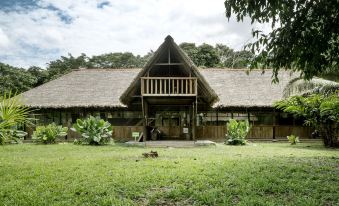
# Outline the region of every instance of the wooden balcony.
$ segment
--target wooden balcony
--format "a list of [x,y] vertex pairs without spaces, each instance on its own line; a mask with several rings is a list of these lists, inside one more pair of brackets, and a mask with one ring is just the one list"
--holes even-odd
[[144,96],[197,96],[197,78],[195,77],[141,77],[141,95]]

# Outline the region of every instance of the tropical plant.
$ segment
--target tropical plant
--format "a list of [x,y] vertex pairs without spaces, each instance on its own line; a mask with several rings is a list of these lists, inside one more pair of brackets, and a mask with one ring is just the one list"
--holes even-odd
[[92,145],[98,145],[107,143],[111,141],[112,139],[112,127],[110,123],[101,119],[98,117],[96,117],[91,116],[86,119],[82,120],[78,119],[71,129],[72,130],[77,132],[81,134],[83,140],[82,142]]
[[315,129],[319,131],[323,139],[325,146],[334,147],[338,147],[339,143],[336,132],[339,126],[339,98],[338,94],[327,95],[313,94],[305,97],[301,96],[293,96],[275,103],[275,107],[285,112],[290,113],[297,117],[303,117],[305,125],[315,127]]
[[229,122],[227,125],[227,131],[226,138],[227,138],[225,143],[232,145],[245,145],[247,141],[246,142],[246,137],[249,132],[250,128],[249,122],[247,120],[245,121],[239,121],[232,119],[231,118]]
[[318,94],[329,95],[339,90],[339,83],[332,81],[327,80],[318,78],[314,78],[310,80],[305,80],[299,77],[291,80],[285,87],[283,93],[283,97],[286,98],[291,96],[300,95]]
[[299,137],[294,135],[291,135],[287,136],[288,141],[292,144],[290,145],[294,145],[298,143],[299,143]]
[[32,139],[36,142],[40,142],[46,144],[48,144],[55,143],[57,138],[66,136],[67,134],[68,128],[57,125],[54,123],[53,123],[46,126],[37,126],[35,131],[34,131],[32,135]]
[[27,134],[24,132],[17,129],[19,125],[30,124],[32,119],[28,117],[31,109],[27,107],[23,104],[20,96],[16,96],[9,92],[5,92],[0,99],[0,144],[3,144],[7,142],[19,142],[21,138]]

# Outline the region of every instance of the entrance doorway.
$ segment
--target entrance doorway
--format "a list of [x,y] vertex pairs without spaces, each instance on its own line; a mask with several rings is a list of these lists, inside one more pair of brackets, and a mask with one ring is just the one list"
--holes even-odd
[[151,106],[150,113],[150,119],[153,119],[153,121],[149,121],[149,125],[151,128],[155,128],[160,131],[160,140],[191,140],[191,111],[189,106],[182,106],[174,108],[161,106]]

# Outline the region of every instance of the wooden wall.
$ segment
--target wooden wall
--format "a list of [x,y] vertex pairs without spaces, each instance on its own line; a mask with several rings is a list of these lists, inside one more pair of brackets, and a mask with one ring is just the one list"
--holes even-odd
[[[256,139],[274,139],[273,135],[275,132],[275,138],[277,139],[281,138],[285,138],[289,135],[293,134],[300,137],[301,138],[311,138],[312,128],[308,127],[298,126],[281,126],[255,125],[257,126],[252,126],[252,127],[249,134],[247,138]],[[227,133],[227,130],[225,126],[198,126],[197,129],[197,139],[221,139],[225,138],[225,134]]]
[[134,140],[134,138],[132,136],[132,132],[143,132],[143,127],[141,126],[113,126],[113,133],[112,135],[114,140],[119,141],[123,141]]
[[[286,138],[286,136],[293,134],[300,137],[305,139],[310,138],[313,131],[313,129],[309,127],[297,126],[269,126],[265,125],[259,126],[252,126],[249,134],[247,138],[256,139],[273,139],[273,135],[275,132],[275,138],[277,139]],[[214,140],[219,139],[224,139],[227,132],[226,126],[198,126],[196,129],[197,139],[207,139]],[[143,126],[113,126],[113,139],[117,141],[122,141],[135,140],[132,136],[132,132],[143,132]],[[172,137],[165,137],[166,139],[177,140],[184,140],[188,138],[179,132],[183,129],[180,127],[159,127],[158,129],[166,135]],[[69,130],[67,136],[67,140],[72,140],[76,138],[80,138],[79,134]],[[29,140],[33,131],[33,128],[27,128],[26,130],[29,134]]]
[[[311,138],[312,128],[308,127],[296,126],[275,126],[275,139],[285,139],[289,135],[293,134],[305,139]],[[219,139],[224,139],[227,132],[226,126],[198,126],[196,134],[197,134],[197,139],[207,139],[214,140]],[[132,136],[132,132],[143,132],[143,126],[113,126],[113,136],[114,140],[118,141],[122,141],[135,140]],[[247,138],[254,139],[273,139],[273,126],[261,125],[263,126],[252,126],[249,134]],[[179,134],[180,128],[172,127],[159,127],[158,129],[164,133],[173,136],[173,138],[166,137],[167,139],[176,140],[180,139],[185,140],[186,138]],[[78,135],[73,133],[75,132],[69,131],[68,139],[76,138]]]
[[197,133],[197,139],[221,139],[225,138],[225,133],[226,135],[227,130],[225,126],[199,126],[198,125],[196,135]]

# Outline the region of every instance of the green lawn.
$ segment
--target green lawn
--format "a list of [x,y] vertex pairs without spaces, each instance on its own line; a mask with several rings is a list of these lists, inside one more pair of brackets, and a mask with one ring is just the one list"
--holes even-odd
[[215,147],[199,148],[151,148],[159,152],[159,159],[143,159],[141,154],[152,149],[149,148],[126,147],[119,145],[111,146],[81,146],[69,144],[49,145],[39,145],[29,144],[0,146],[0,205],[7,205],[232,205],[236,204],[245,205],[339,205],[339,150],[325,149],[321,145],[308,143],[292,146],[287,143],[263,143],[244,146],[231,146],[219,145]]

